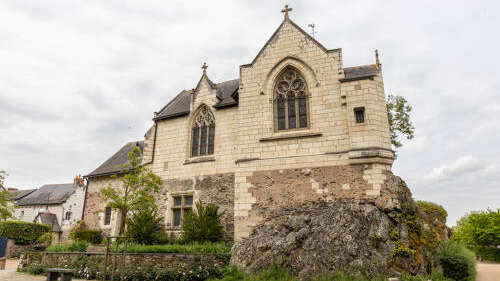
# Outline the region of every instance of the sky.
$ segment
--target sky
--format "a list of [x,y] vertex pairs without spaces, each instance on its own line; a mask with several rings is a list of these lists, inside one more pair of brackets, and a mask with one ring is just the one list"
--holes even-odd
[[[87,174],[97,167],[127,142],[141,139],[152,123],[153,112],[158,111],[181,90],[194,88],[202,73],[200,68],[203,62],[208,62],[208,75],[215,82],[238,78],[240,65],[250,63],[281,22],[284,1],[137,1],[118,0],[96,1],[69,1],[65,0],[37,1],[1,0],[0,5],[0,169],[9,172],[5,185],[24,189],[36,188],[49,183],[71,182],[75,174]],[[382,64],[386,94],[403,95],[413,107],[412,118],[416,129],[414,140],[404,142],[392,171],[407,182],[416,199],[436,202],[449,210],[448,224],[452,225],[468,211],[500,207],[500,103],[499,15],[500,1],[368,1],[289,1],[291,19],[305,30],[311,31],[307,24],[315,23],[316,39],[329,49],[343,48],[344,67],[374,63],[374,50],[378,48]]]

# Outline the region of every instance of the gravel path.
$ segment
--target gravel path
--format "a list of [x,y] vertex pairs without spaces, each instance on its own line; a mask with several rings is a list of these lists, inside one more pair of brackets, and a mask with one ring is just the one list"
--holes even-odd
[[476,281],[500,281],[500,263],[479,263],[478,261],[477,266],[477,276]]

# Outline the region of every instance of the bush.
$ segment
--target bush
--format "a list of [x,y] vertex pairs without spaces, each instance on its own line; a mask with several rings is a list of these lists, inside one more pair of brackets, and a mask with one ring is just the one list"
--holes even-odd
[[147,205],[141,208],[140,208],[134,212],[127,220],[127,233],[130,238],[134,242],[141,244],[151,245],[159,242],[163,242],[164,236],[164,229],[162,223],[162,219],[158,212],[156,205]]
[[39,275],[44,274],[47,268],[46,266],[38,264],[33,264],[21,269],[18,269],[18,271],[23,272],[34,275]]
[[29,244],[34,242],[42,236],[45,232],[50,232],[51,228],[49,225],[19,221],[7,221],[3,222],[0,222],[0,237],[6,237],[10,239],[14,239],[16,244],[20,245],[24,245]]
[[86,252],[88,246],[88,242],[82,241],[74,241],[76,242],[69,243],[52,245],[46,249],[49,252]]
[[209,241],[214,242],[221,241],[223,237],[223,227],[221,222],[221,218],[225,212],[219,213],[219,206],[212,204],[203,205],[199,201],[196,205],[196,209],[186,215],[185,215],[183,223],[183,237],[185,241],[190,242],[194,241],[201,242]]
[[55,235],[53,233],[47,232],[43,234],[36,240],[36,242],[37,246],[42,248],[44,249],[48,247],[52,244],[55,239]]
[[93,244],[101,244],[104,238],[101,230],[79,230],[72,233],[72,238],[73,240],[78,241],[84,241]]
[[464,247],[464,246],[453,241],[447,241],[443,246],[440,253],[438,254],[437,259],[443,270],[444,276],[452,279],[458,281],[475,281],[476,270],[475,268],[476,264],[475,257],[473,253]]

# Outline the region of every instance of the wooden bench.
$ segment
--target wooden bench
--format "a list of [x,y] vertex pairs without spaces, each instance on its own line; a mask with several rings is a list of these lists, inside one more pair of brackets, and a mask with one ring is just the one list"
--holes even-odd
[[74,270],[70,269],[58,268],[51,268],[47,269],[47,281],[57,281],[59,277],[61,277],[60,281],[71,281],[73,276]]

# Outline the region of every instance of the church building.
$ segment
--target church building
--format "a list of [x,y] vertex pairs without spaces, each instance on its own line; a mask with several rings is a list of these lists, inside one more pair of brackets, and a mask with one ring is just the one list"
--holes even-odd
[[381,65],[377,53],[373,64],[349,67],[344,66],[341,49],[328,49],[306,32],[289,18],[290,9],[285,7],[283,21],[251,62],[239,66],[239,77],[228,81],[215,82],[210,79],[207,65],[203,64],[201,77],[192,90],[183,90],[153,116],[153,124],[142,141],[128,143],[97,169],[86,176],[88,183],[85,205],[84,220],[90,227],[102,229],[108,234],[116,235],[119,216],[113,210],[105,208],[106,204],[100,197],[100,189],[120,182],[110,176],[119,174],[121,164],[127,163],[127,153],[137,146],[141,147],[143,164],[163,179],[164,183],[157,200],[167,231],[180,233],[184,214],[192,209],[197,201],[217,204],[225,213],[223,220],[226,238],[237,242],[249,237],[253,228],[274,216],[279,216],[286,209],[297,208],[310,202],[333,202],[339,199],[359,201],[374,200],[379,196],[392,166],[394,155],[391,146]]

